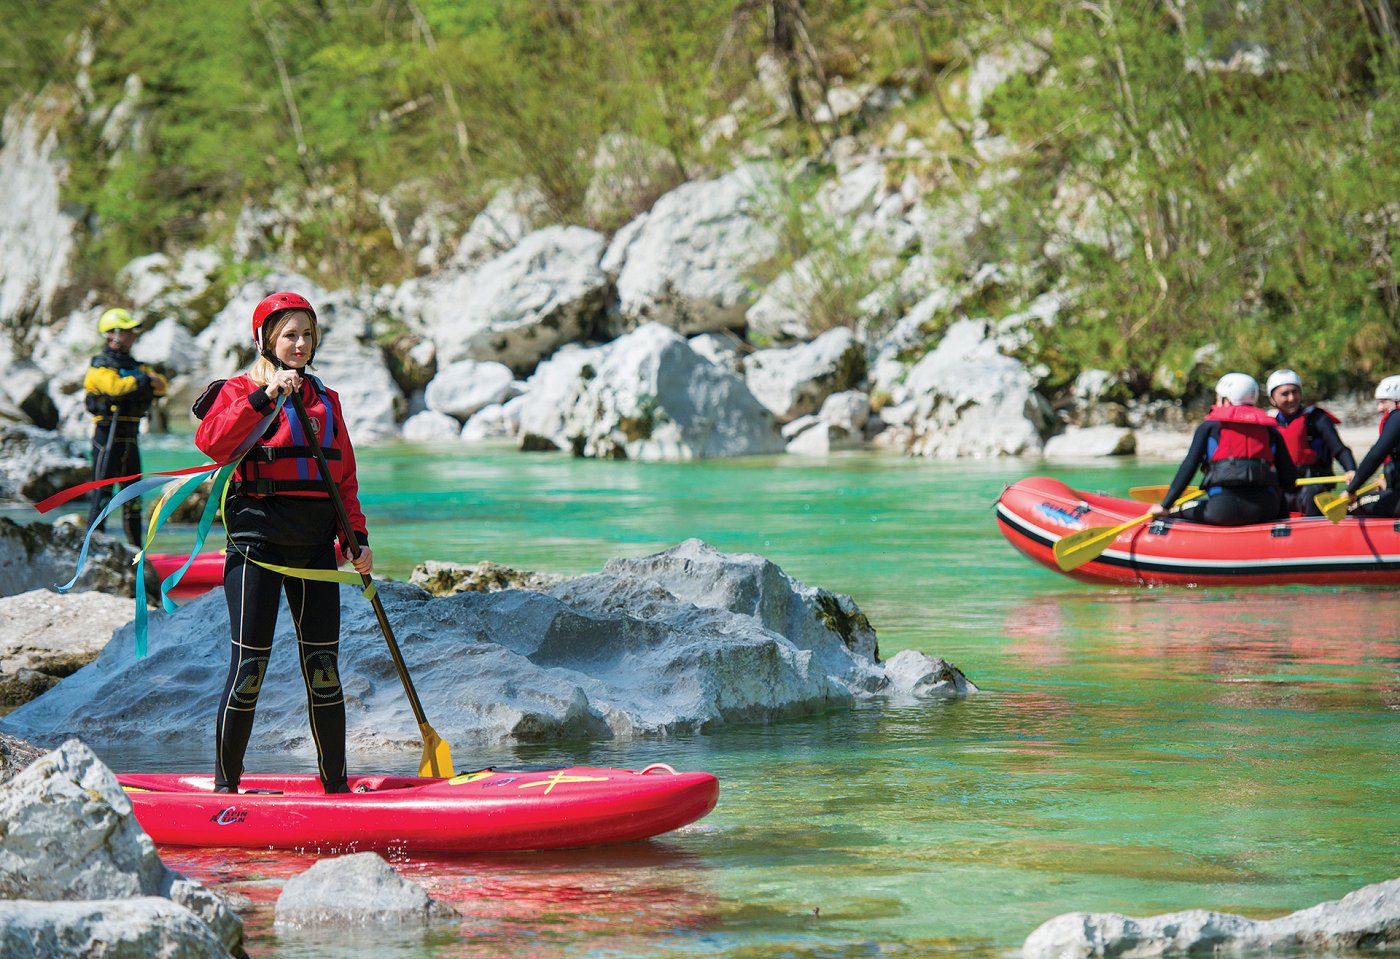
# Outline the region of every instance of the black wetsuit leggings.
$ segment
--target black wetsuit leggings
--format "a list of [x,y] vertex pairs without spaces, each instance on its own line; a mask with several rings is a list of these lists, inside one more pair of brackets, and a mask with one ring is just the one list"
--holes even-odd
[[[98,424],[92,439],[93,479],[100,480],[141,473],[141,459],[135,431],[124,424],[118,424],[117,432],[113,437],[109,424]],[[143,540],[141,503],[139,497],[125,503],[122,509],[123,526],[129,541],[140,549]],[[88,520],[89,527],[116,492],[114,485],[94,490]],[[98,528],[105,528],[105,520]],[[111,449],[107,448],[111,436]]]
[[1188,521],[1220,526],[1237,526],[1271,522],[1280,518],[1282,505],[1279,491],[1273,488],[1227,487],[1209,495],[1203,502],[1199,499],[1187,504],[1180,509],[1179,516]]
[[[312,737],[317,751],[319,776],[327,789],[346,783],[344,700],[338,670],[340,607],[338,584],[287,577],[246,560],[237,547],[230,544],[225,564],[224,583],[231,624],[231,652],[229,669],[217,715],[215,787],[238,788],[258,697],[268,661],[279,608],[279,592],[285,592],[297,636],[302,675],[306,689]],[[314,547],[298,547],[267,544],[243,547],[253,558],[276,565],[320,569],[336,568],[333,544]]]

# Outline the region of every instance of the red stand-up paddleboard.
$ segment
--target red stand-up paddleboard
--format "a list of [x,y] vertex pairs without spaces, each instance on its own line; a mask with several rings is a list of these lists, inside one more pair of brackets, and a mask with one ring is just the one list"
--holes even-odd
[[[1126,529],[1097,557],[1065,574],[1086,582],[1127,585],[1183,585],[1358,584],[1391,585],[1400,583],[1400,521],[1388,518],[1348,518],[1335,525],[1325,518],[1295,517],[1275,522],[1237,527],[1219,527],[1167,518]],[[1057,540],[1088,528],[1116,526],[1145,513],[1144,503],[1070,488],[1060,480],[1036,476],[1007,486],[996,504],[998,526],[1009,542],[1028,557],[1059,572],[1052,551]]]
[[398,850],[409,852],[463,852],[543,850],[627,842],[656,836],[700,819],[716,806],[719,781],[708,773],[678,773],[663,763],[640,770],[576,767],[544,771],[485,770],[443,779],[384,776],[350,776],[351,794],[324,795],[318,777],[307,775],[244,775],[238,795],[212,793],[212,775],[119,775],[140,824],[156,843],[183,846],[269,848],[321,851]]

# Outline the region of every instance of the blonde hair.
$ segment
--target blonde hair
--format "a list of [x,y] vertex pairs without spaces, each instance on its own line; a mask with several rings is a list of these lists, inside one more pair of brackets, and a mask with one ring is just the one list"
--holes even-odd
[[[264,324],[261,331],[261,341],[266,347],[277,339],[286,325],[295,317],[304,317],[310,321],[312,334],[312,352],[319,346],[319,327],[314,315],[303,309],[288,309],[275,316],[275,322]],[[265,387],[270,383],[278,367],[264,355],[259,353],[248,373],[251,380],[258,385]],[[312,364],[308,363],[306,369],[313,369]]]

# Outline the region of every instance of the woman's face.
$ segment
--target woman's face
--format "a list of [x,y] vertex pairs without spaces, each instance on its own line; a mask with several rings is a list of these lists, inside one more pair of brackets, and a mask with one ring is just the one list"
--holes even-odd
[[1384,415],[1394,410],[1400,405],[1397,401],[1388,399],[1377,399],[1377,409],[1380,414]]
[[289,313],[279,326],[272,346],[274,355],[287,367],[300,370],[306,366],[315,348],[315,334],[314,325],[310,315],[303,311],[297,310]]

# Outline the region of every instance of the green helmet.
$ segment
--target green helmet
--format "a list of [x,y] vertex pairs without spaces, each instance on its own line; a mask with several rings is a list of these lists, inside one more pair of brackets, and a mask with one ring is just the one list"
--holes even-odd
[[106,310],[101,316],[98,325],[98,332],[105,333],[115,330],[132,330],[141,327],[141,321],[132,316],[130,312],[123,308],[114,308]]

